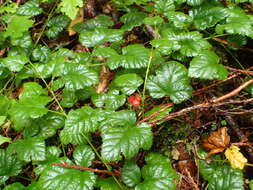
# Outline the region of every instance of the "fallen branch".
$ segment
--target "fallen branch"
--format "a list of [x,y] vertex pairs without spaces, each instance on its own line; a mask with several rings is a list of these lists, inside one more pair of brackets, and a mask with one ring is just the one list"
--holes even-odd
[[237,44],[229,42],[223,39],[218,38],[214,37],[216,38],[212,38],[212,39],[225,45],[231,46],[238,49],[247,51],[251,53],[253,53],[253,50],[245,47],[243,46],[238,46]]
[[243,70],[234,68],[227,66],[225,66],[226,68],[232,71],[236,71],[242,73],[240,74],[253,75],[253,71],[249,71],[253,69],[253,66],[247,69],[248,70]]
[[57,166],[61,166],[63,167],[76,169],[81,170],[90,171],[96,173],[102,174],[106,174],[111,176],[115,176],[119,177],[120,175],[120,173],[118,172],[113,172],[105,170],[101,170],[97,169],[89,168],[78,165],[70,165],[65,162],[61,164],[54,163],[56,164],[52,164],[52,165]]
[[[229,93],[225,95],[215,99],[210,102],[206,103],[199,104],[188,108],[186,108],[174,113],[166,115],[165,117],[159,118],[155,120],[149,122],[149,124],[154,124],[158,122],[158,121],[165,120],[170,120],[181,115],[183,115],[197,109],[204,108],[217,107],[225,104],[224,103],[218,104],[217,103],[229,98],[238,94],[241,90],[245,88],[249,85],[253,83],[253,79],[251,79],[240,86],[236,89]],[[245,100],[241,101],[237,101],[237,103],[245,103]],[[247,103],[250,99],[250,102],[253,101],[253,98],[249,99],[248,99]],[[232,102],[229,101],[228,104],[231,104]],[[236,103],[235,101],[233,102],[235,104]]]
[[229,101],[217,103],[214,104],[210,102],[206,103],[204,103],[192,106],[192,107],[185,108],[177,112],[172,113],[165,116],[166,117],[159,118],[155,120],[148,122],[149,124],[154,125],[158,122],[164,120],[168,121],[176,117],[184,115],[198,109],[208,108],[212,108],[226,105],[235,104],[246,104],[252,102],[253,102],[253,98],[249,98],[251,99],[241,100],[233,101]]
[[224,100],[234,96],[236,95],[242,90],[248,86],[253,83],[253,79],[250,80],[246,82],[242,85],[237,88],[231,92],[227,94],[225,94],[225,95],[215,99],[210,102],[215,103],[216,103]]
[[[219,81],[216,82],[206,87],[200,89],[193,92],[193,96],[195,96],[201,94],[210,89],[222,83],[230,80],[242,74],[249,74],[251,72],[250,74],[252,74],[253,74],[253,71],[249,71],[253,69],[253,66],[246,70],[242,70],[229,67],[227,68],[234,71],[236,71],[238,72],[234,74],[223,80]],[[160,113],[165,110],[169,107],[173,106],[173,103],[170,102],[162,106],[163,108],[155,112],[141,120],[136,123],[139,124],[149,120],[155,117]]]
[[[239,101],[231,101],[220,103],[219,102],[223,101],[236,95],[242,90],[248,86],[253,83],[253,79],[251,79],[240,86],[231,92],[220,97],[212,100],[210,102],[198,104],[191,107],[185,108],[177,112],[172,113],[165,116],[152,121],[147,122],[150,123],[148,124],[154,125],[158,122],[163,120],[167,120],[167,121],[179,116],[180,116],[193,111],[194,110],[205,108],[217,107],[228,104],[229,104],[248,103],[253,101],[253,98],[245,100]],[[142,121],[145,119],[145,121],[148,120],[144,118]],[[139,121],[138,123],[140,123]]]
[[230,80],[242,74],[243,73],[238,72],[234,74],[223,80],[219,81],[216,82],[206,87],[199,89],[194,92],[193,91],[193,95],[197,95],[201,94],[206,91],[222,83]]

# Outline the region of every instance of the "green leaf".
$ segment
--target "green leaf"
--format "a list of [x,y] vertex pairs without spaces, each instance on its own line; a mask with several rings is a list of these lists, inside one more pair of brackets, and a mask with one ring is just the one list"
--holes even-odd
[[14,15],[11,19],[8,25],[7,29],[5,33],[6,36],[10,36],[11,38],[15,38],[22,37],[23,33],[27,31],[32,26],[34,22],[31,19],[30,21],[28,16],[22,16]]
[[81,0],[62,0],[59,5],[61,9],[61,12],[66,14],[71,20],[74,20],[75,19],[78,12],[79,8],[83,7],[83,1]]
[[94,49],[92,53],[92,55],[99,57],[103,57],[107,58],[110,57],[117,55],[118,55],[116,51],[113,49],[109,47],[99,47],[95,49]]
[[95,29],[102,28],[107,28],[113,26],[114,22],[113,24],[112,18],[106,15],[102,14],[101,14],[97,16],[96,17],[91,19],[84,22],[81,22],[73,26],[72,29],[79,33],[81,33],[83,31],[94,31]]
[[85,87],[93,85],[98,83],[99,81],[98,73],[84,65],[80,64],[73,64],[69,63],[71,64],[66,64],[64,67],[64,71],[63,71],[61,80],[63,80],[66,89],[69,90],[73,91],[85,88]]
[[222,80],[226,78],[228,76],[228,72],[226,68],[223,65],[219,64],[219,58],[214,52],[210,51],[203,51],[202,54],[199,55],[193,58],[193,59],[190,63],[189,72],[189,76],[193,78],[207,79],[211,80],[216,79]]
[[139,26],[143,24],[143,21],[144,19],[147,15],[145,13],[141,12],[131,12],[124,14],[120,19],[120,21],[124,23],[124,24],[121,28],[121,29],[128,30],[128,31],[133,29],[135,26]]
[[107,119],[103,122],[107,124],[105,125],[116,126],[128,126],[135,125],[136,121],[136,117],[135,112],[128,110],[121,110],[121,111],[109,113],[109,114],[105,116],[106,118]]
[[111,69],[115,69],[119,67],[130,68],[140,68],[147,67],[149,60],[150,54],[150,50],[146,49],[143,45],[137,44],[133,44],[135,45],[129,45],[123,48],[122,49],[122,55],[117,55],[110,57],[107,61],[108,65],[110,68]]
[[250,185],[249,183],[250,190],[253,190],[253,180],[250,180]]
[[85,106],[81,108],[76,110],[71,110],[68,114],[67,118],[65,122],[65,126],[63,130],[61,132],[60,136],[62,143],[66,144],[70,143],[77,144],[81,144],[86,142],[86,141],[83,136],[83,134],[85,134],[89,132],[93,132],[98,128],[99,124],[100,121],[103,120],[103,114],[101,111],[92,109],[91,107]]
[[40,61],[40,62],[44,62],[48,61],[50,53],[51,53],[50,49],[46,46],[43,46],[39,45],[33,50],[32,54],[33,60]]
[[170,190],[175,190],[176,188],[176,181],[178,177],[176,173],[172,168],[170,162],[166,159],[167,158],[156,153],[151,153],[147,155],[145,161],[146,159],[147,164],[141,169],[142,177],[144,181],[138,184],[135,188],[135,190],[144,190],[148,189],[165,190],[169,189]]
[[192,22],[192,18],[186,14],[185,14],[181,12],[178,12],[170,11],[166,13],[165,14],[170,21],[172,22],[175,27],[180,29],[187,28],[190,24]]
[[156,71],[156,75],[154,76],[150,76],[147,83],[147,88],[149,89],[150,95],[154,98],[161,98],[165,96],[170,96],[170,99],[176,104],[178,104],[190,98],[192,93],[192,88],[190,85],[190,78],[186,75],[188,74],[187,70],[184,65],[174,61],[173,61],[166,63],[166,64]]
[[151,129],[152,128],[148,125],[143,123],[142,125],[135,127],[137,126],[127,126],[121,127],[117,126],[111,127],[107,127],[103,128],[102,133],[102,137],[103,141],[101,153],[103,158],[107,161],[115,161],[120,160],[122,159],[121,154],[121,153],[128,159],[132,157],[137,153],[138,153],[139,149],[142,148],[146,150],[150,148],[152,144],[152,140],[153,136]]
[[29,49],[33,47],[33,41],[29,33],[30,32],[24,32],[22,36],[23,37],[13,38],[11,40],[11,44],[14,46],[18,46],[22,48]]
[[77,101],[77,97],[75,91],[70,91],[65,88],[64,89],[62,95],[62,99],[60,103],[63,107],[67,108],[71,108]]
[[179,45],[181,46],[180,49],[180,53],[185,56],[190,57],[195,56],[199,54],[204,50],[206,49],[210,49],[211,47],[207,40],[205,40],[199,32],[196,31],[192,32],[185,32],[178,34],[168,33],[166,38],[172,41],[178,41]]
[[46,25],[49,29],[45,31],[45,34],[50,38],[58,37],[57,36],[58,34],[63,31],[65,27],[67,27],[70,21],[70,20],[67,16],[63,15],[59,15],[59,16],[54,17],[49,20]]
[[23,90],[20,94],[19,97],[20,99],[27,98],[31,98],[36,97],[42,95],[47,95],[46,89],[45,91],[38,83],[34,82],[27,82],[23,84]]
[[1,107],[0,111],[0,115],[7,115],[7,112],[11,105],[11,101],[5,96],[4,95],[0,95],[0,107]]
[[102,108],[100,107],[105,107],[106,109],[115,110],[124,105],[126,98],[124,94],[119,94],[119,91],[117,90],[112,90],[107,93],[99,94],[92,95],[91,99],[93,104],[97,107]]
[[99,28],[92,31],[85,31],[81,32],[80,37],[79,35],[79,40],[83,46],[92,47],[101,44],[105,42],[113,42],[120,41],[123,37],[124,30],[114,29]]
[[34,16],[38,15],[42,13],[42,9],[39,6],[39,0],[30,0],[28,1],[24,4],[19,7],[16,13],[20,15],[29,16]]
[[205,0],[187,0],[187,4],[193,6],[199,6],[197,5],[203,4],[201,3]]
[[196,28],[200,30],[204,30],[207,28],[212,27],[220,21],[224,19],[228,16],[228,12],[227,9],[220,6],[218,6],[210,5],[209,3],[202,6],[196,7],[190,10],[189,13],[189,14],[193,19],[194,24]]
[[5,137],[1,135],[0,136],[0,145],[1,145],[6,142],[11,143],[12,139],[11,138]]
[[117,183],[116,183],[114,178],[110,177],[108,178],[99,178],[97,184],[100,188],[100,190],[122,190],[122,187],[121,189]]
[[0,127],[3,123],[4,125],[5,119],[6,121],[6,116],[0,116]]
[[216,32],[220,34],[224,32],[225,31],[230,34],[238,34],[247,36],[253,38],[253,21],[252,23],[253,18],[252,15],[247,15],[244,10],[236,6],[230,6],[228,10],[228,17],[226,18],[226,22],[225,24],[221,24],[216,26]]
[[164,20],[159,16],[156,16],[152,17],[147,17],[143,20],[144,24],[149,25],[155,25],[156,26],[162,24]]
[[46,139],[55,135],[57,130],[63,127],[65,123],[65,117],[61,115],[54,113],[47,113],[47,114],[40,118],[35,121],[35,125],[39,127],[39,133],[35,135],[37,136],[35,137]]
[[171,11],[175,9],[174,0],[156,0],[155,3],[154,7],[156,12],[159,13],[163,14],[169,12],[167,11]]
[[6,186],[3,190],[25,190],[25,188],[21,183],[17,182]]
[[160,39],[155,39],[150,42],[150,44],[154,47],[161,53],[164,55],[168,55],[172,53],[173,51],[178,50],[179,50],[181,46],[180,45],[178,41],[170,40],[169,40],[165,38],[158,38]]
[[127,186],[132,187],[136,186],[139,182],[140,184],[141,178],[141,172],[139,167],[138,166],[138,165],[131,161],[129,161],[125,163],[123,168],[122,171],[122,180]]
[[48,112],[48,109],[44,106],[50,101],[50,97],[38,96],[37,97],[29,98],[23,98],[18,101],[20,102],[15,103],[9,111],[9,113],[11,116],[15,116],[15,118],[19,118],[21,120],[29,118],[34,118],[32,119],[38,118],[42,116]]
[[21,71],[25,64],[29,62],[29,60],[26,56],[22,55],[18,55],[14,56],[9,56],[3,59],[3,62],[2,62],[4,66],[6,66],[9,70],[13,72],[17,72]]
[[82,171],[70,168],[66,168],[58,166],[52,166],[48,168],[49,169],[43,171],[39,180],[40,187],[43,189],[52,190],[93,190],[93,188],[96,182],[96,176],[94,173],[87,171]]
[[9,153],[2,149],[0,149],[0,178],[6,176],[6,177],[13,176],[14,176],[20,173],[22,169],[22,162],[18,160],[16,156],[14,155],[9,154]]
[[204,179],[208,181],[209,182],[208,186],[208,190],[244,190],[243,173],[238,169],[234,169],[227,165],[223,165],[220,163],[215,163],[213,162],[209,164],[205,161],[200,159],[199,163],[200,168],[200,172]]
[[53,146],[47,146],[46,149],[46,159],[44,161],[40,161],[34,162],[37,166],[34,170],[34,173],[35,171],[36,175],[40,175],[44,170],[46,170],[51,167],[51,164],[59,162],[65,158],[59,158],[59,157],[61,153],[61,152],[60,148]]
[[18,139],[8,146],[8,152],[13,153],[17,153],[17,157],[21,160],[28,162],[31,161],[41,161],[46,159],[46,156],[45,143],[43,140],[36,137],[31,137],[33,138],[22,139]]
[[132,73],[128,74],[124,74],[116,77],[113,82],[113,85],[124,93],[124,94],[129,95],[133,94],[136,90],[143,82],[142,78],[136,74],[135,73]]
[[96,159],[95,158],[95,154],[90,147],[91,146],[83,145],[79,145],[75,150],[73,153],[73,157],[75,161],[76,164],[79,165],[83,166],[84,167],[88,167],[92,165],[92,160]]

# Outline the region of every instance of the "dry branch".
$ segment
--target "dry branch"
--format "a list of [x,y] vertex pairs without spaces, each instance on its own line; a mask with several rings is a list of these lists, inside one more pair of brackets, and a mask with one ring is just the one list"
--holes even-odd
[[[253,83],[253,79],[251,79],[240,86],[231,92],[220,97],[212,100],[210,102],[198,104],[191,107],[185,108],[177,112],[172,113],[165,116],[152,121],[148,122],[149,124],[154,125],[158,122],[163,120],[167,120],[167,121],[179,116],[183,115],[190,112],[194,110],[205,108],[217,107],[228,104],[236,104],[240,103],[243,104],[248,103],[253,101],[253,98],[239,101],[235,101],[221,102],[238,94],[238,93],[249,85]],[[219,103],[220,102],[222,103]]]
[[84,167],[79,165],[70,165],[66,163],[58,164],[56,163],[51,165],[57,166],[61,166],[63,167],[76,169],[81,170],[90,171],[96,173],[102,174],[106,174],[112,176],[120,176],[120,173],[118,172],[113,172],[105,170],[101,170],[97,169]]

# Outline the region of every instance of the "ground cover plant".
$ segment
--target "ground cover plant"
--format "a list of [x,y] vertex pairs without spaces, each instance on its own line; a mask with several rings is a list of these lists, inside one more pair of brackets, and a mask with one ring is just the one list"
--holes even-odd
[[253,153],[252,143],[253,115],[253,69],[252,65],[253,55],[253,0],[241,0],[208,1],[200,0],[66,0],[0,0],[0,172],[0,190],[124,190],[128,189],[141,190],[166,190],[183,189],[234,190],[253,189],[252,173]]

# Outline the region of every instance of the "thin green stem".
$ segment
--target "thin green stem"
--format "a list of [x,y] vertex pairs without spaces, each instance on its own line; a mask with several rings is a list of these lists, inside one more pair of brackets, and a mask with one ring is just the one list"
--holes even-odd
[[66,117],[66,114],[64,113],[52,110],[48,110],[48,111],[56,114],[61,115]]
[[[238,59],[232,54],[234,53],[231,53],[231,52],[225,45],[221,44],[223,47],[230,55],[236,62],[241,68],[241,69],[245,70],[245,69]],[[249,75],[248,74],[248,76],[249,76]]]
[[58,0],[55,2],[55,4],[48,15],[48,17],[43,26],[42,25],[42,29],[41,32],[40,32],[38,37],[35,42],[35,45],[34,46],[36,47],[44,32],[47,26],[47,21],[52,17],[55,10],[57,6],[58,2]]
[[5,84],[3,88],[0,90],[0,94],[2,94],[5,89],[6,89],[10,82],[14,80],[15,76],[14,74]]
[[151,50],[149,59],[147,69],[146,71],[144,84],[142,96],[142,108],[144,111],[145,103],[145,99],[146,87],[149,73],[151,64],[152,63],[153,55],[153,47]]
[[[89,139],[85,134],[81,133],[81,134],[85,139],[91,147],[97,156],[102,162],[106,167],[108,171],[111,171],[111,168],[110,167],[100,155]],[[124,190],[125,189],[115,176],[112,176],[113,178],[120,188],[120,189]]]
[[65,116],[67,116],[64,110],[60,104],[54,92],[53,91],[42,76],[41,75],[39,71],[37,69],[33,64],[32,62],[29,62],[32,67],[33,67],[34,71],[38,74],[40,78],[46,86],[46,87],[51,94],[52,94],[53,98],[61,110]]
[[217,37],[228,36],[230,34],[221,34],[212,36],[210,36],[203,39],[209,40],[207,39],[212,39]]

